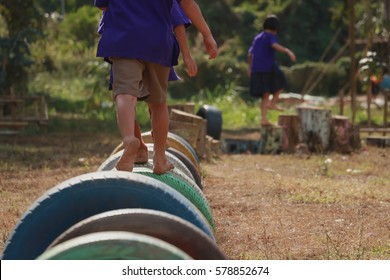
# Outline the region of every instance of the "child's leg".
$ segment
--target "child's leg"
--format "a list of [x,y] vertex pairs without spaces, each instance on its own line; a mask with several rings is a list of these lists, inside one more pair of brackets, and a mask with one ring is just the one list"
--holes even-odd
[[140,146],[137,152],[137,154],[134,162],[137,163],[144,163],[148,162],[148,150],[146,145],[144,141],[143,140],[141,133],[141,130],[137,121],[135,121],[135,130],[134,134],[136,138],[140,141]]
[[133,168],[135,158],[140,145],[140,141],[135,136],[135,117],[136,119],[135,109],[137,98],[128,94],[120,94],[116,96],[117,119],[119,128],[123,141],[124,151],[116,166],[117,170],[129,171],[131,172]]
[[283,89],[279,89],[281,90],[277,90],[273,95],[273,98],[272,99],[269,103],[268,108],[274,110],[284,111],[284,109],[278,106],[277,105],[278,99],[279,101],[279,96]]
[[264,125],[269,125],[272,124],[268,121],[267,116],[268,101],[269,97],[269,93],[264,93],[262,96],[262,100],[260,105],[261,115],[261,124]]
[[166,151],[167,138],[169,126],[169,118],[167,105],[165,101],[158,104],[149,103],[148,105],[151,113],[151,123],[153,132],[154,150],[153,160],[154,166],[153,172],[156,174],[162,174],[170,170],[174,167],[169,161],[167,161],[165,153]]

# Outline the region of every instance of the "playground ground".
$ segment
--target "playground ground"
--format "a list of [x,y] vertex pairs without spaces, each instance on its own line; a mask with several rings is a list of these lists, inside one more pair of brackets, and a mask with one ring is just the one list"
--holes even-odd
[[[291,155],[222,155],[211,162],[201,162],[204,192],[212,209],[217,230],[216,237],[219,246],[229,259],[390,259],[390,150],[363,146],[362,150],[349,155],[336,154],[320,155],[297,154]],[[119,141],[118,135],[82,134],[78,133],[50,134],[39,136],[2,136],[0,142],[0,252],[2,252],[9,234],[21,216],[35,200],[52,187],[70,178],[90,172],[94,172],[109,155]]]

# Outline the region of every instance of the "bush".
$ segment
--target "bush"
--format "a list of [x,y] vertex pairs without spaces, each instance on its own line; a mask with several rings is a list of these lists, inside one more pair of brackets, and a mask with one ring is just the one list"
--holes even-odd
[[336,64],[331,64],[312,62],[308,62],[302,64],[296,65],[290,68],[281,67],[285,74],[288,81],[288,87],[289,91],[298,93],[302,92],[304,88],[306,83],[312,84],[319,78],[323,75],[316,87],[310,92],[307,92],[307,94],[318,96],[336,96],[338,92],[348,81],[348,75],[345,69],[340,67]]

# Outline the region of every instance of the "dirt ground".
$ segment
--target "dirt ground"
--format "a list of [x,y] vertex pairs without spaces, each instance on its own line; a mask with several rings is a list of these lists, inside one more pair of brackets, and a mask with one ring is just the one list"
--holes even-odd
[[[211,162],[201,162],[204,191],[212,210],[217,229],[216,238],[219,246],[229,259],[390,259],[390,150],[370,147],[363,147],[361,151],[348,155],[335,154],[323,155],[252,155],[248,154],[232,155],[222,155]],[[0,252],[2,252],[9,234],[21,216],[36,199],[53,186],[78,175],[95,171],[117,145],[119,138],[115,135],[87,134],[48,134],[40,136],[2,136],[0,142]]]

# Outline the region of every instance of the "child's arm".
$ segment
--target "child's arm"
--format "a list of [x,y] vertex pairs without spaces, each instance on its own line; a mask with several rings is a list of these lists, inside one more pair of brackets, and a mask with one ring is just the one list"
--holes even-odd
[[98,7],[100,10],[104,11],[108,9],[109,1],[110,0],[94,0],[94,6]]
[[251,70],[253,58],[251,51],[250,53],[249,51],[248,56],[248,68],[247,73],[250,78],[251,75]]
[[180,47],[180,50],[182,54],[183,60],[186,66],[188,75],[191,77],[193,77],[197,75],[197,65],[191,55],[188,44],[185,31],[185,26],[183,25],[178,25],[174,30],[176,37]]
[[198,30],[203,36],[204,40],[204,44],[210,59],[216,58],[218,51],[216,42],[212,35],[212,34],[205,20],[197,3],[193,0],[181,0],[180,3],[182,8],[187,15]]
[[291,60],[294,62],[296,61],[296,57],[294,53],[290,50],[277,43],[273,43],[275,44],[272,44],[272,47],[276,50],[280,52],[282,52],[288,54]]

